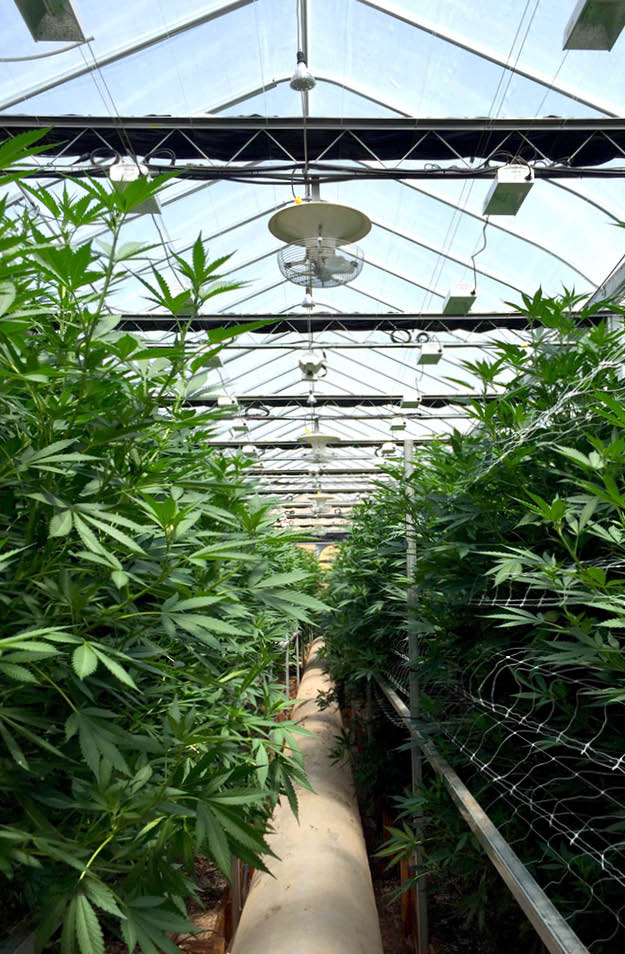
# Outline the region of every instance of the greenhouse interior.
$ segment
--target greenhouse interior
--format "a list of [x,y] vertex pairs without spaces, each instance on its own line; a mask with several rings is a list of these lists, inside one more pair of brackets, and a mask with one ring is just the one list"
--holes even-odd
[[167,5],[161,0],[3,0],[0,45],[0,954],[501,954],[623,954],[625,932],[625,0],[193,0]]

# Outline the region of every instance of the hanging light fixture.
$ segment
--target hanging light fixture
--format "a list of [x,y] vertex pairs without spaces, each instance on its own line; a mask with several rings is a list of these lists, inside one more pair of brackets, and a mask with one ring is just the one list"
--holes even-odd
[[233,433],[243,434],[249,432],[249,423],[245,419],[240,417],[232,418],[231,429]]
[[625,0],[579,0],[565,30],[563,49],[568,50],[611,50],[625,25]]
[[238,406],[237,398],[231,395],[226,392],[221,392],[216,395],[216,402],[218,407],[227,407],[234,408]]
[[303,51],[299,50],[297,53],[297,62],[295,70],[290,81],[290,87],[294,90],[300,92],[306,92],[311,90],[316,86],[316,81],[313,75],[309,69],[306,63]]
[[[395,444],[391,442],[384,442],[379,449],[379,455],[386,457],[393,456],[397,454],[397,449]],[[376,455],[378,452],[376,450]]]
[[86,38],[82,30],[77,16],[72,7],[70,0],[15,0],[16,5],[34,40],[43,41],[86,42]]
[[507,164],[499,168],[485,200],[483,211],[483,215],[516,215],[534,183],[534,172],[531,166],[518,162]]
[[[110,166],[108,171],[110,180],[116,192],[123,193],[130,184],[142,178],[148,180],[148,167],[144,164],[129,158],[121,158]],[[150,196],[132,209],[132,213],[143,214],[161,214],[160,205],[156,196]]]
[[430,338],[429,333],[423,332],[418,335],[417,340],[420,345],[420,351],[417,360],[417,365],[435,365],[441,360],[443,353],[443,344],[436,338]]
[[473,305],[476,297],[476,290],[472,285],[465,283],[459,283],[451,287],[443,304],[442,311],[443,315],[461,316],[467,314]]
[[298,358],[299,367],[302,374],[303,380],[313,382],[327,373],[327,361],[325,352],[313,349],[309,349],[301,352]]

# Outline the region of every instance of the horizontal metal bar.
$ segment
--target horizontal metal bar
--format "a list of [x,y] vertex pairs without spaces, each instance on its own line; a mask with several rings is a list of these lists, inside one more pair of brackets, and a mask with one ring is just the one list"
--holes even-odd
[[[305,452],[310,452],[310,446],[298,440],[256,440],[252,442],[249,437],[236,440],[211,440],[204,443],[212,447],[238,449],[251,443],[257,448],[282,449],[299,449]],[[399,442],[394,442],[391,438],[371,439],[354,439],[348,438],[329,442],[328,446],[333,448],[372,447],[377,447],[385,443],[397,443],[399,453]],[[427,437],[413,439],[416,444],[424,444],[431,443],[434,438]]]
[[[235,396],[238,404],[247,408],[262,407],[299,407],[306,408],[312,413],[316,407],[348,407],[369,406],[374,407],[389,406],[399,406],[402,401],[402,395],[331,395],[315,394],[315,405],[309,404],[309,395],[249,395]],[[462,404],[471,401],[491,401],[497,398],[498,394],[467,393],[468,394],[422,394],[421,399],[421,407],[441,407],[458,403]],[[185,404],[192,406],[212,407],[217,404],[218,398],[208,396],[189,399]]]
[[[311,477],[310,469],[306,468],[294,468],[289,470],[281,469],[261,468],[263,469],[250,469],[246,473],[256,477],[265,476],[278,476],[286,479],[292,475],[296,476],[305,475]],[[358,477],[364,475],[368,476],[382,474],[379,469],[340,469],[330,468],[322,471],[319,476],[324,477],[333,476]]]
[[[31,129],[47,129],[43,140],[51,147],[46,156],[66,154],[68,139],[75,139],[74,155],[88,155],[93,149],[101,148],[103,139],[119,151],[128,152],[129,145],[138,156],[145,156],[163,143],[163,133],[169,131],[166,144],[178,161],[208,159],[219,161],[275,160],[283,163],[289,155],[296,162],[314,162],[316,156],[342,161],[369,159],[373,153],[379,160],[401,160],[409,153],[412,164],[418,160],[458,162],[458,155],[467,159],[465,166],[451,170],[451,174],[468,177],[476,175],[468,160],[490,158],[500,150],[529,159],[542,158],[559,164],[558,168],[537,166],[536,175],[594,175],[592,167],[625,157],[625,118],[575,118],[547,117],[531,119],[372,117],[334,117],[128,116],[46,116],[2,115],[0,125],[13,134]],[[370,175],[391,177],[397,172],[404,176],[429,174],[422,169],[402,167],[397,170],[372,170]],[[216,170],[207,165],[194,171],[199,175],[235,175],[238,170],[228,167]],[[619,169],[605,168],[600,175],[619,175]],[[493,167],[484,174],[494,175]]]
[[[178,318],[162,314],[126,314],[122,318],[117,328],[129,331],[150,331],[173,332],[183,327],[193,331],[206,331],[229,328],[262,320],[263,326],[250,332],[259,335],[274,333],[304,332],[337,329],[342,330],[378,330],[382,331],[421,330],[432,332],[450,331],[460,329],[466,332],[481,333],[498,329],[528,330],[529,326],[527,317],[517,312],[487,313],[477,313],[460,316],[443,315],[439,313],[411,313],[391,314],[382,312],[366,313],[359,312],[331,313],[317,312],[311,315],[299,313],[288,315],[237,313],[202,315],[192,319]],[[585,323],[592,324],[598,323],[602,318],[594,316]]]
[[[313,496],[317,494],[319,488],[311,487],[280,487],[279,489],[261,488],[254,492],[255,495],[266,496],[274,496],[280,500],[284,500],[285,495],[293,495],[297,496],[306,495]],[[364,487],[352,488],[333,487],[324,488],[318,492],[325,495],[336,494],[350,495],[354,494],[363,495],[371,493],[376,489],[374,485]],[[310,504],[314,503],[313,499]]]
[[453,769],[430,740],[413,725],[409,710],[392,687],[384,680],[377,676],[380,687],[432,767],[441,777],[454,803],[546,947],[553,954],[589,954],[587,949],[560,914]]
[[196,16],[183,18],[149,32],[140,37],[114,49],[98,55],[89,60],[85,58],[83,62],[30,87],[22,88],[20,93],[1,102],[0,109],[3,110],[49,90],[132,55],[136,54],[150,47],[196,28],[247,5],[254,0],[230,0]]
[[619,116],[622,112],[615,104],[586,96],[583,89],[560,82],[552,75],[525,65],[519,61],[519,56],[514,60],[509,54],[506,58],[500,52],[472,38],[466,37],[451,29],[443,27],[437,23],[399,8],[390,3],[376,0],[360,0],[360,2],[402,22],[455,46],[475,56],[490,62],[506,70],[517,74],[556,93],[576,101],[608,116]]
[[201,130],[242,131],[247,133],[288,130],[301,132],[304,128],[310,131],[320,130],[337,133],[347,131],[372,130],[385,133],[406,131],[433,132],[470,132],[479,136],[487,132],[548,132],[553,134],[605,132],[610,135],[625,131],[625,116],[613,117],[565,117],[553,116],[529,118],[404,117],[367,117],[229,116],[210,115],[192,116],[159,115],[137,116],[88,116],[65,114],[40,115],[8,114],[1,117],[1,123],[8,128],[46,128],[54,126],[75,129],[139,130],[157,135],[156,130],[184,130],[191,133]]
[[[392,420],[399,414],[407,421],[411,421],[418,425],[433,421],[467,419],[467,413],[443,414],[424,414],[417,411],[408,412],[402,409],[396,409],[394,413],[382,413],[356,414],[347,413],[339,414],[327,414],[319,415],[319,422],[334,421],[368,421],[373,424],[381,421]],[[297,414],[246,415],[245,419],[251,424],[261,425],[266,422],[277,421],[292,421],[305,423],[311,413]]]
[[[239,351],[245,352],[249,351],[282,350],[288,353],[303,350],[310,350],[310,345],[307,341],[299,344],[270,343],[248,344],[239,344],[234,342],[228,345],[228,352]],[[371,350],[372,342],[343,343],[339,341],[320,341],[316,340],[313,345],[316,350],[330,349],[336,352],[347,350]],[[497,348],[497,342],[477,342],[444,342],[444,350],[475,348],[481,350],[491,350]],[[419,345],[416,341],[412,340],[403,343],[389,342],[376,342],[374,347],[378,350],[403,349],[419,349]]]

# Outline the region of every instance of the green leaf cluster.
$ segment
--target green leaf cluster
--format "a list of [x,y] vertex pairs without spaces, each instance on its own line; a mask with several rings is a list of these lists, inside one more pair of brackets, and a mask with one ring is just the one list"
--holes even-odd
[[[622,829],[622,763],[625,716],[625,348],[621,306],[611,308],[617,319],[605,320],[598,305],[585,307],[573,294],[550,300],[539,292],[520,307],[532,327],[525,344],[499,341],[492,363],[466,363],[466,370],[481,379],[485,392],[494,383],[505,383],[505,391],[493,401],[469,405],[473,428],[417,450],[409,479],[396,465],[387,467],[393,479],[356,509],[352,529],[329,576],[328,656],[336,677],[354,691],[380,673],[406,687],[410,665],[419,670],[424,724],[474,791],[490,804],[498,778],[516,779],[515,765],[523,765],[519,810],[504,820],[508,833],[541,881],[547,873],[559,885],[556,899],[590,941],[602,936],[598,926],[609,910],[618,909],[619,879],[601,875],[602,853]],[[409,579],[406,574],[406,518],[416,541],[416,570]],[[586,834],[571,850],[565,829],[553,831],[549,817]],[[625,875],[623,845],[609,849],[613,870]],[[451,858],[455,841],[437,830],[438,849]],[[407,628],[412,625],[419,646],[416,658],[408,659]],[[497,880],[483,896],[484,904],[492,903]],[[466,872],[466,891],[482,872]],[[527,808],[533,797],[543,813]],[[414,621],[407,611],[409,600],[414,608]]]
[[[273,806],[283,792],[295,807],[294,784],[306,785],[293,725],[278,719],[286,705],[282,686],[285,638],[298,626],[310,627],[322,605],[316,597],[318,582],[306,555],[276,524],[246,472],[249,466],[240,455],[223,457],[209,445],[218,413],[188,407],[189,382],[240,329],[217,330],[192,347],[184,321],[166,347],[121,331],[110,301],[119,286],[144,265],[148,248],[119,242],[129,212],[163,183],[140,183],[122,198],[97,181],[83,180],[54,191],[28,185],[32,208],[0,202],[0,764],[0,828],[1,928],[26,912],[33,914],[39,948],[54,940],[64,954],[103,952],[103,928],[122,934],[130,950],[175,951],[170,934],[189,929],[184,901],[195,895],[193,859],[201,851],[229,875],[231,855],[262,869],[269,854],[265,838]],[[190,262],[176,257],[191,315],[221,287],[201,237],[194,243]],[[160,305],[179,316],[181,301],[165,294],[166,279],[153,267]],[[9,159],[24,158],[32,143],[13,140]],[[95,228],[108,234],[106,244],[84,237]]]

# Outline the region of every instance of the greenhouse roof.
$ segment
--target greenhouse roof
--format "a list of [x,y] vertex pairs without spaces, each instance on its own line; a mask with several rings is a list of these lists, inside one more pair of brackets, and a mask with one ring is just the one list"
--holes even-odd
[[[344,444],[333,452],[347,476],[327,474],[336,501],[347,500],[337,490],[354,488],[353,468],[370,469],[382,442],[396,440],[389,421],[416,392],[425,398],[418,407],[404,407],[408,436],[421,441],[469,424],[461,405],[476,386],[459,363],[488,355],[496,339],[523,340],[523,322],[510,314],[523,293],[557,294],[564,288],[589,295],[620,291],[624,235],[617,229],[625,196],[625,36],[611,51],[563,50],[563,34],[575,6],[573,0],[490,0],[478,6],[459,0],[401,4],[368,0],[188,0],[177,8],[163,2],[71,0],[84,40],[34,41],[20,12],[26,2],[4,3],[1,58],[0,105],[6,135],[34,126],[49,127],[51,148],[36,169],[47,183],[82,174],[103,175],[116,156],[128,156],[156,170],[177,172],[161,198],[159,214],[135,216],[125,227],[127,239],[156,244],[152,257],[166,266],[171,251],[185,251],[201,231],[213,257],[234,253],[222,273],[244,286],[214,299],[215,309],[196,329],[263,315],[273,323],[236,339],[207,384],[239,396],[251,430],[234,437],[225,421],[221,441],[274,443],[262,455],[265,469],[301,470],[303,450],[297,440],[312,417],[297,357],[311,345],[326,351],[327,373],[315,383],[317,416]],[[273,213],[310,196],[311,176],[318,177],[321,199],[354,207],[370,218],[372,230],[360,241],[365,265],[353,282],[314,291],[315,310],[302,306],[306,289],[283,278],[275,257],[281,245],[266,226]],[[516,215],[484,215],[485,202],[498,167],[514,161],[531,169],[534,181]],[[169,335],[172,323],[154,312],[139,281],[129,280],[115,303],[128,324],[154,336]],[[476,295],[469,317],[442,315],[450,288],[466,282]],[[289,87],[299,48],[316,80],[314,90],[300,93]],[[444,346],[441,361],[419,364],[424,334]],[[291,490],[310,482],[294,472]]]

